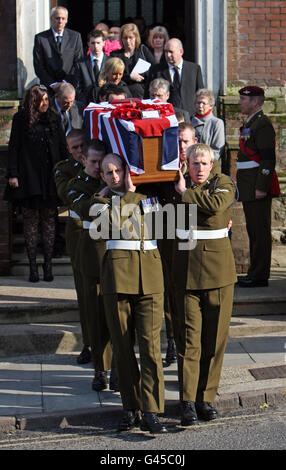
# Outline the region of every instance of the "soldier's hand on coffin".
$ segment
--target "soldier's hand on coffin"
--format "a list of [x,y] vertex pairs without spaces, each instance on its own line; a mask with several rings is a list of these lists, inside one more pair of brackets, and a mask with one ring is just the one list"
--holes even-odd
[[136,191],[136,187],[133,183],[130,174],[129,168],[126,164],[125,175],[125,185],[126,191],[134,192]]
[[179,194],[183,195],[186,190],[186,186],[185,179],[181,171],[182,170],[178,170],[178,174],[179,176],[178,180],[175,184],[175,189]]
[[10,187],[15,188],[19,187],[19,185],[18,178],[16,177],[12,177],[14,178],[9,178],[8,182],[9,182]]
[[267,196],[267,192],[262,191],[258,190],[256,190],[255,193],[255,198],[256,200],[265,198]]

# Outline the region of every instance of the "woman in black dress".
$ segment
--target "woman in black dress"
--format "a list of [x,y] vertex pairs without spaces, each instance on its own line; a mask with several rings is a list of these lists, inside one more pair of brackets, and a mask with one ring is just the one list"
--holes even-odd
[[140,34],[136,25],[132,23],[122,25],[120,32],[120,44],[122,45],[122,49],[111,52],[110,57],[119,57],[124,62],[125,68],[123,76],[123,80],[128,87],[133,98],[137,98],[141,99],[144,97],[145,81],[147,74],[147,72],[141,74],[132,72],[139,59],[140,58],[154,65],[155,61],[154,57],[150,51],[145,45],[141,44]]
[[60,119],[49,107],[49,100],[46,87],[42,85],[34,85],[28,90],[23,107],[13,117],[9,146],[7,173],[8,184],[3,198],[22,208],[23,226],[25,242],[30,266],[30,283],[39,281],[38,267],[36,261],[39,226],[42,239],[44,255],[44,261],[43,268],[45,281],[53,281],[52,264],[51,265],[55,235],[55,221],[59,202],[53,177],[53,167],[61,159],[68,158],[69,154],[67,149],[65,136],[61,124]]

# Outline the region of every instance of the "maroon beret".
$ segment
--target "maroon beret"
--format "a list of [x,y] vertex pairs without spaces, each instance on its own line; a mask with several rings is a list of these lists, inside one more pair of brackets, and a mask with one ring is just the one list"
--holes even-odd
[[239,94],[245,96],[264,96],[264,91],[262,88],[255,86],[247,86],[243,88],[242,87],[239,91]]

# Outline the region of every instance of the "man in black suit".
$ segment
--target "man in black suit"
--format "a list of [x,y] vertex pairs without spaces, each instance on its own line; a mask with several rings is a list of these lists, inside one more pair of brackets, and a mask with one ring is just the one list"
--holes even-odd
[[204,85],[200,66],[192,62],[187,61],[183,59],[184,50],[181,41],[175,37],[166,42],[164,49],[165,51],[166,64],[157,64],[151,67],[149,73],[148,84],[146,90],[148,92],[149,85],[152,80],[156,78],[163,78],[169,81],[170,85],[170,97],[168,101],[173,104],[174,107],[183,109],[189,112],[190,116],[195,113],[194,100],[196,91],[201,88],[204,88]]
[[55,88],[55,96],[52,98],[51,107],[55,112],[59,114],[62,120],[62,125],[66,135],[68,135],[71,129],[81,129],[83,126],[83,115],[84,105],[80,102],[75,101],[75,90],[72,84],[68,83],[60,83]]
[[40,33],[35,36],[33,55],[34,66],[35,72],[41,83],[48,87],[52,93],[55,85],[60,82],[65,81],[72,83],[74,82],[74,73],[75,63],[83,57],[83,48],[81,36],[78,32],[65,28],[68,20],[68,12],[66,8],[60,6],[52,9],[51,14],[51,29]]
[[75,79],[76,97],[86,105],[87,105],[87,97],[91,88],[95,85],[98,86],[98,77],[108,57],[108,56],[104,54],[103,50],[105,43],[105,37],[102,31],[94,30],[88,34],[88,45],[90,53],[76,64]]

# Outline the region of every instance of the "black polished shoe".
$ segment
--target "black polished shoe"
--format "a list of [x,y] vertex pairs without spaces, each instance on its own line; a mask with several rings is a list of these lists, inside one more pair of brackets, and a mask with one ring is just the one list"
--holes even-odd
[[239,287],[264,287],[268,286],[268,281],[267,279],[263,280],[256,280],[251,278],[247,276],[243,279],[239,279],[237,283]]
[[218,414],[214,407],[208,402],[196,402],[195,405],[197,413],[198,418],[203,420],[205,421],[209,421],[214,419],[218,417]]
[[165,365],[168,366],[171,364],[176,362],[177,361],[177,357],[176,348],[175,342],[173,338],[169,338],[168,340],[168,344],[166,354],[165,361]]
[[107,372],[101,371],[96,371],[95,374],[92,384],[92,389],[96,391],[101,391],[107,389]]
[[184,426],[189,426],[193,425],[198,424],[198,418],[195,406],[195,403],[191,401],[181,401],[181,425]]
[[118,376],[117,370],[116,368],[112,368],[111,370],[109,382],[109,389],[113,391],[117,392],[119,391]]
[[135,427],[138,427],[140,422],[141,417],[140,412],[139,410],[123,410],[123,415],[119,423],[118,422],[118,426],[117,430],[120,432],[121,431],[127,431]]
[[144,412],[142,419],[140,423],[140,429],[143,431],[148,431],[153,434],[158,434],[167,433],[167,429],[164,425],[160,423],[159,419],[156,413],[148,412]]
[[247,280],[251,278],[250,277],[249,275],[238,275],[237,278],[237,283],[242,280],[243,282],[243,280]]
[[85,364],[90,362],[91,360],[91,352],[88,346],[84,346],[83,349],[77,359],[78,364]]

